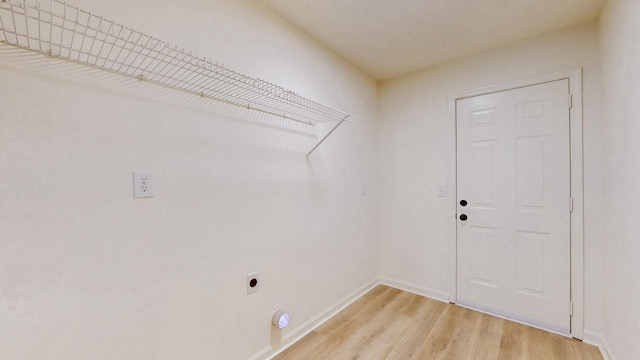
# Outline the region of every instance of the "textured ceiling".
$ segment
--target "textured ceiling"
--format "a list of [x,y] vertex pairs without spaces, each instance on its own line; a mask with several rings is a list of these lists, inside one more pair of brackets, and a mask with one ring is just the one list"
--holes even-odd
[[315,38],[377,79],[387,79],[459,57],[533,36],[559,28],[597,18],[605,0],[353,0],[261,0],[272,9]]

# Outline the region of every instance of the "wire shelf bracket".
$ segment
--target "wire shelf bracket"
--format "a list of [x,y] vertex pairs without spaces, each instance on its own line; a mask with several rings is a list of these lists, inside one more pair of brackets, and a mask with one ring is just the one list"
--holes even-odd
[[6,44],[56,58],[106,71],[248,109],[258,111],[313,126],[319,123],[336,122],[335,126],[307,153],[307,158],[345,121],[356,123],[356,117],[304,97],[272,83],[236,72],[201,56],[142,32],[107,19],[59,0],[0,0],[0,43]]

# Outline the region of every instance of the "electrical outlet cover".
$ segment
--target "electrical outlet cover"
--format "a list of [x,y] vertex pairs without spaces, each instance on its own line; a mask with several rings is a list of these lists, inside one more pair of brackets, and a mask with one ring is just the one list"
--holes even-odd
[[260,280],[258,271],[247,275],[247,293],[250,294],[255,292],[259,290],[260,284]]
[[145,171],[133,171],[133,178],[134,198],[154,198],[154,185],[153,176],[151,172]]

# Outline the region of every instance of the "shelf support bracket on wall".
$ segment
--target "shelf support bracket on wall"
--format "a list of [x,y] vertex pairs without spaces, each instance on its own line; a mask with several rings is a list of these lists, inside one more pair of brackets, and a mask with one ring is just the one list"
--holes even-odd
[[342,119],[316,144],[307,154],[307,158],[327,139],[342,123],[346,121],[349,116],[346,116],[346,117]]

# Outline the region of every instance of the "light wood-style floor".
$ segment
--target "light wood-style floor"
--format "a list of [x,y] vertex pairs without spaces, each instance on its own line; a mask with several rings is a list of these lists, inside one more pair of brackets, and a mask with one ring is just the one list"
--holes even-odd
[[388,359],[403,360],[412,359],[429,360],[433,359],[470,360],[516,359],[525,360],[603,360],[597,347],[578,341],[454,305],[448,304],[384,286],[379,286],[302,339],[275,359],[280,360],[352,360],[356,359],[365,360]]

